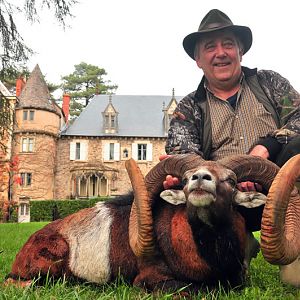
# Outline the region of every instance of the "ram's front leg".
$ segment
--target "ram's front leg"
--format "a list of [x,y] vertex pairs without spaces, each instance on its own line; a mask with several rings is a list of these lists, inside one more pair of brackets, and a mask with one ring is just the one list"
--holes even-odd
[[195,292],[199,289],[194,286],[183,281],[176,279],[166,264],[161,258],[156,256],[149,259],[144,258],[139,260],[138,264],[139,272],[134,281],[133,285],[152,291],[156,291],[175,292],[179,290],[179,289],[185,292]]

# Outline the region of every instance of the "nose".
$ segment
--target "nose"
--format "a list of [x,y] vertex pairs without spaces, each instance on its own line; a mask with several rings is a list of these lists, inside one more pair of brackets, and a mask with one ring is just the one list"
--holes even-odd
[[208,182],[213,181],[213,177],[212,174],[207,171],[198,171],[192,175],[191,180],[192,181],[206,181]]
[[217,44],[216,47],[216,56],[218,57],[222,57],[226,55],[226,53],[222,44]]

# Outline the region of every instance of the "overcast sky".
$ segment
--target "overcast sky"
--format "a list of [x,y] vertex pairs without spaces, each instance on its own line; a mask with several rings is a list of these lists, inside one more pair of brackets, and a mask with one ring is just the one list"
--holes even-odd
[[251,49],[243,58],[242,64],[249,67],[256,67],[260,69],[270,69],[278,72],[289,80],[296,89],[300,92],[300,36],[299,32],[300,24],[299,11],[297,1],[288,0],[284,1],[259,1],[209,0],[205,1],[197,0],[154,0],[150,1],[136,0],[80,0],[72,9],[74,18],[67,21],[69,27],[64,31],[57,24],[49,12],[43,12],[40,24],[30,25],[21,23],[20,31],[26,43],[38,53],[31,58],[29,65],[31,71],[37,63],[48,82],[59,83],[62,76],[70,74],[74,71],[74,65],[84,62],[104,68],[108,74],[105,79],[119,86],[116,94],[121,95],[171,95],[173,87],[176,95],[184,95],[196,89],[202,75],[201,71],[183,49],[182,40],[188,34],[197,30],[201,20],[210,9],[217,8],[223,11],[230,17],[234,24],[247,26],[251,28],[253,35],[253,44]]

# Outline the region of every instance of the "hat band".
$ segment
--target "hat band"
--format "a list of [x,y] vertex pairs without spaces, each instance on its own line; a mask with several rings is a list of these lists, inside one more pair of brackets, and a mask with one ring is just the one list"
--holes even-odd
[[[226,26],[230,26],[230,24],[218,23],[211,23],[207,25],[206,28],[202,28],[202,30],[211,29],[218,28]],[[199,31],[201,30],[199,27]]]

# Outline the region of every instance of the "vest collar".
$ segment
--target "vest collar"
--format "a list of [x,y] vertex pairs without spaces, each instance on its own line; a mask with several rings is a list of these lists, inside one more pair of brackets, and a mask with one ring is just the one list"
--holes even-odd
[[[204,86],[205,80],[205,76],[203,76],[199,85],[196,91],[195,96],[195,101],[198,102],[203,102],[207,100],[206,97],[206,91]],[[252,69],[245,67],[242,66],[242,71],[244,74],[244,78],[246,79],[251,76],[253,76],[257,74],[257,68]]]

